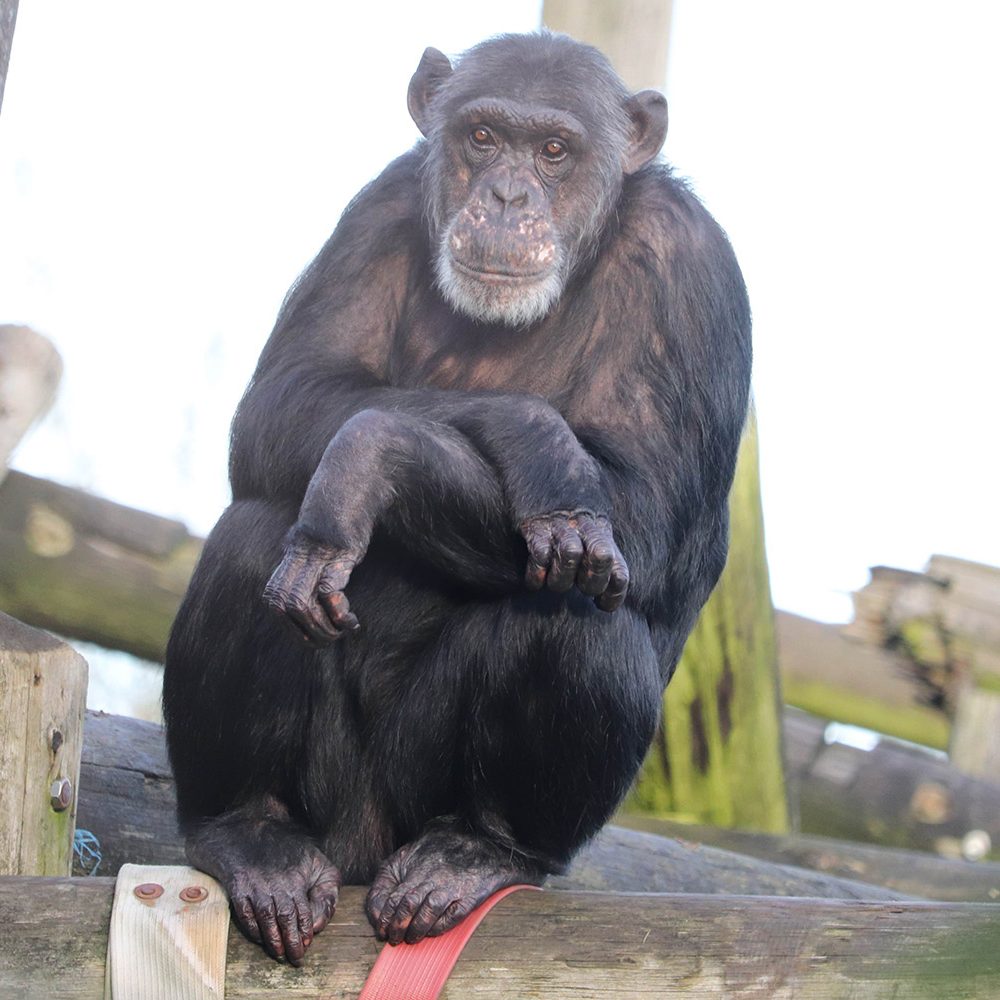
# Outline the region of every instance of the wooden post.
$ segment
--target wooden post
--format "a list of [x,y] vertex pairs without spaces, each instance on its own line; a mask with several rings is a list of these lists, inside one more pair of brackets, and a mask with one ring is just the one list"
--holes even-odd
[[58,639],[0,613],[0,875],[68,875],[71,871],[88,665],[79,654]]
[[958,692],[949,756],[954,766],[967,774],[1000,784],[1000,691],[995,690],[970,683]]
[[[0,325],[0,482],[4,478],[7,462],[17,444],[33,422],[48,410],[54,399],[62,371],[61,357],[49,341],[28,327],[7,325]],[[0,62],[4,56],[0,50]]]
[[18,0],[0,0],[0,107],[2,107],[3,98],[18,4]]
[[[699,619],[665,699],[664,723],[628,805],[629,810],[678,815],[691,820],[781,833],[789,827],[781,753],[781,721],[773,615],[763,537],[763,522],[760,503],[756,426],[751,419],[744,441],[730,503],[732,528],[728,567]],[[612,4],[597,0],[545,0],[543,18],[546,27],[567,33],[604,51],[630,88],[661,87],[665,84],[671,0],[625,0]]]

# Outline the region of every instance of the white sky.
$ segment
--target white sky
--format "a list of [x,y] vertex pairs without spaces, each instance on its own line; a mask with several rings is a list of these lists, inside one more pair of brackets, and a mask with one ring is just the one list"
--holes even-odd
[[[767,539],[776,604],[828,621],[850,617],[846,595],[876,562],[919,569],[934,550],[1000,564],[997,383],[1000,379],[998,293],[1000,5],[964,0],[949,3],[676,0],[668,94],[672,116],[665,156],[688,178],[732,237],[746,275],[755,314],[756,372]],[[21,0],[0,126],[0,322],[27,322],[53,338],[67,367],[58,408],[19,450],[15,466],[186,521],[206,533],[227,501],[226,451],[229,420],[289,284],[328,235],[351,194],[418,136],[405,111],[405,86],[426,44],[456,53],[497,30],[531,30],[539,21],[538,1],[383,3],[355,10],[333,3],[184,2]]]

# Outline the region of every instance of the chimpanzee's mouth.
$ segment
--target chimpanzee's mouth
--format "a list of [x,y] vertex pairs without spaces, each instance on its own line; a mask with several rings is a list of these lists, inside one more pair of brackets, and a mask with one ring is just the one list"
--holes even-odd
[[474,279],[485,283],[506,284],[526,284],[533,283],[545,278],[550,272],[550,268],[532,272],[526,272],[491,268],[487,269],[475,267],[459,260],[452,255],[452,264],[457,271]]

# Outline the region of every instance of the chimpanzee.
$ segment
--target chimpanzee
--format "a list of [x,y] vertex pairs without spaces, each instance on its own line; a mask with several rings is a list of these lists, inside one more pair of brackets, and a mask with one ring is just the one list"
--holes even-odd
[[230,471],[233,499],[208,541],[170,637],[163,704],[189,859],[228,889],[238,924],[273,956],[296,964],[334,909],[341,880],[372,883],[366,906],[377,936],[394,944],[442,933],[498,888],[559,872],[607,819],[629,787],[655,730],[662,695],[693,622],[723,567],[727,544],[727,498],[747,405],[751,357],[749,312],[743,280],[726,237],[685,185],[656,162],[667,128],[666,100],[653,90],[630,94],[601,53],[561,35],[544,33],[489,39],[456,60],[427,48],[409,86],[408,109],[424,137],[352,200],[328,243],[289,293],[233,422]]

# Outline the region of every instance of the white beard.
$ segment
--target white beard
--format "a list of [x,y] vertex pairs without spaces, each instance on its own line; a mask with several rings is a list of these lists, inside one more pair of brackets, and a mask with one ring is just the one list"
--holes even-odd
[[551,311],[560,298],[564,287],[562,260],[544,276],[533,282],[505,281],[490,282],[478,279],[461,271],[454,266],[449,245],[450,226],[441,239],[435,261],[435,270],[437,283],[446,301],[457,311],[479,322],[500,324],[512,327],[526,327],[540,320]]

